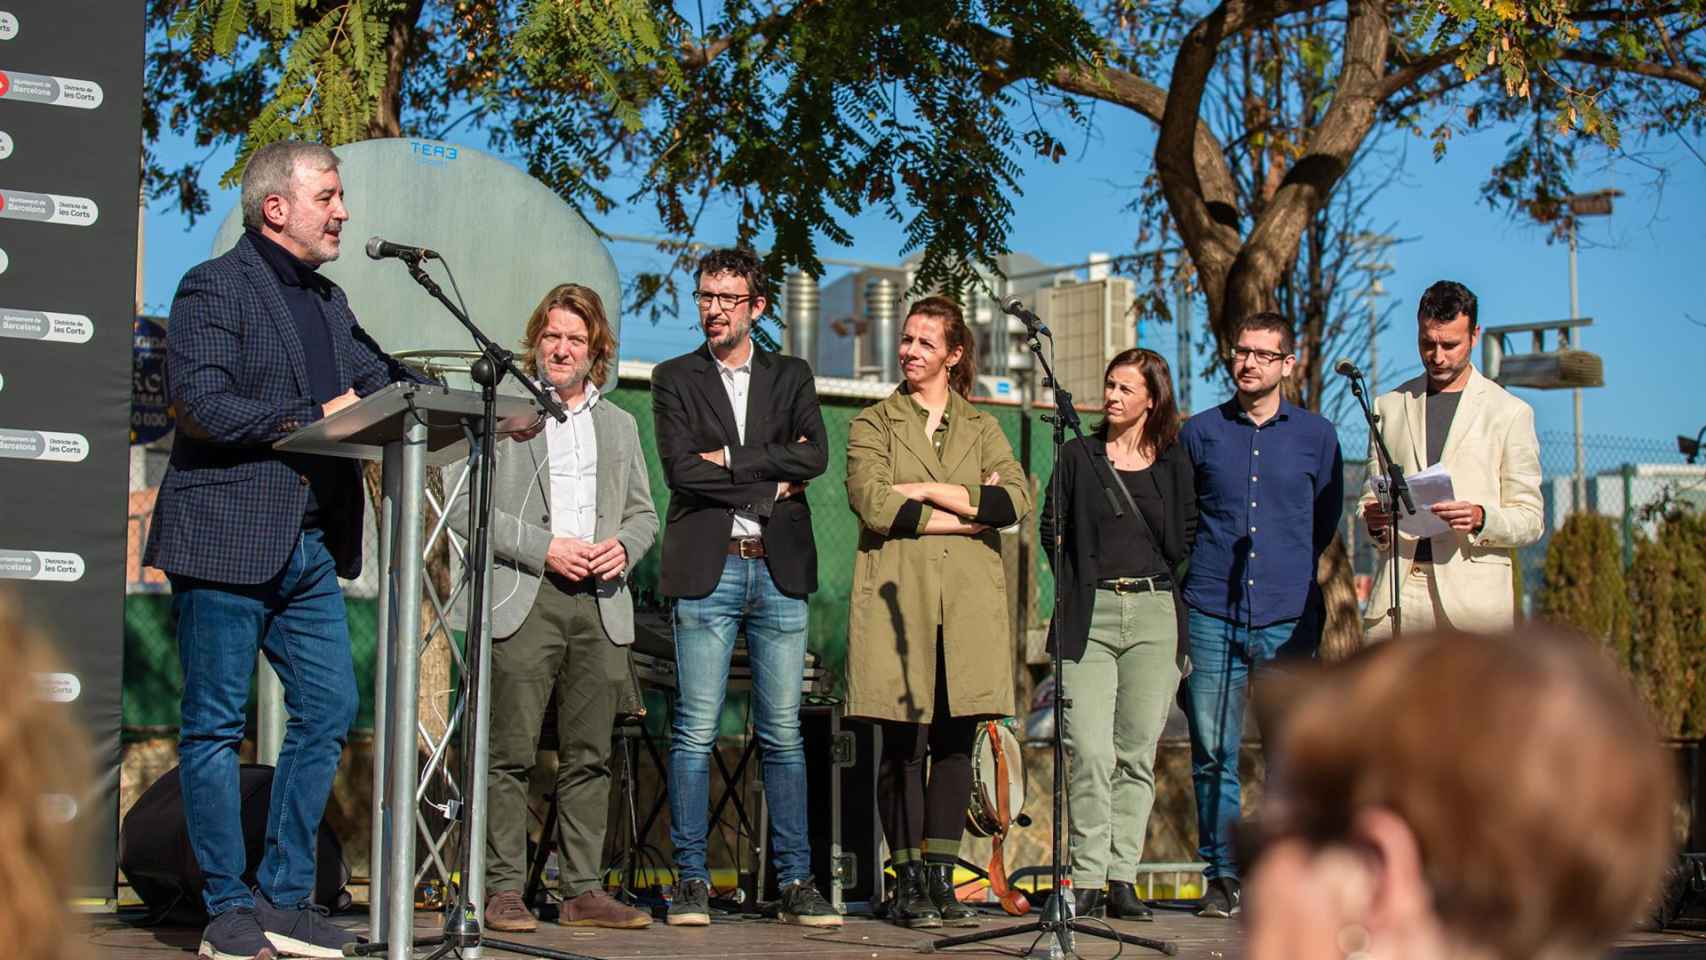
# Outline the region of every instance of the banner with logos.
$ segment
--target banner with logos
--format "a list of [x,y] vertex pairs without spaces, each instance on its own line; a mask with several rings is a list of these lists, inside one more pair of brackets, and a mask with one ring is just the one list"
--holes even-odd
[[70,709],[87,730],[94,752],[92,787],[81,796],[44,798],[47,808],[78,822],[89,845],[75,894],[107,901],[114,897],[120,746],[126,515],[132,392],[145,5],[95,0],[0,0],[0,490],[5,520],[0,525],[0,590],[8,591],[29,622],[53,642],[61,671],[38,678],[37,690],[47,709]]

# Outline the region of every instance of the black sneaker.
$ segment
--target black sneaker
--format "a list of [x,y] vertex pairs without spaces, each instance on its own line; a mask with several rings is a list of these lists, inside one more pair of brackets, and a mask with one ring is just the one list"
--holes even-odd
[[277,953],[257,920],[256,910],[250,907],[234,907],[213,917],[205,928],[198,950],[198,956],[210,960],[273,960]]
[[808,878],[791,882],[781,889],[779,918],[782,922],[809,926],[838,927],[843,924],[843,918],[825,898],[816,890],[814,880]]
[[280,956],[331,959],[344,957],[344,945],[358,943],[361,939],[330,921],[328,908],[311,904],[283,909],[272,905],[267,898],[257,893],[255,897],[255,914],[267,938]]
[[673,926],[706,926],[710,924],[709,905],[709,887],[706,881],[698,879],[686,879],[677,885],[667,911],[667,924]]
[[1195,911],[1195,916],[1226,919],[1241,913],[1239,880],[1232,878],[1220,877],[1207,881],[1207,888]]

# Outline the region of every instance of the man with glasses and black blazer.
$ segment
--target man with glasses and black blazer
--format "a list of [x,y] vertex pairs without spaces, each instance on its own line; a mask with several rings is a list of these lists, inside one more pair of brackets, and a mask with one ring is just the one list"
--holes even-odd
[[826,436],[810,367],[801,360],[761,350],[752,342],[752,325],[768,306],[762,269],[750,250],[712,251],[699,262],[694,296],[706,342],[695,351],[659,364],[651,375],[656,442],[671,494],[662,544],[660,590],[673,599],[677,686],[668,777],[674,857],[680,879],[666,919],[674,927],[709,924],[709,876],[705,861],[711,763],[736,634],[745,635],[753,673],[752,717],[761,745],[773,860],[781,895],[781,920],[811,926],[840,926],[841,918],[813,884],[807,828],[807,787],[799,717],[807,632],[807,597],[817,586],[815,547],[804,485],[827,467]]

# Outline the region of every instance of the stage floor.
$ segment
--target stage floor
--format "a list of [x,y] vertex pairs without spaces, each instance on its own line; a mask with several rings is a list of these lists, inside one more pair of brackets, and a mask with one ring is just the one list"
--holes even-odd
[[[659,923],[648,929],[635,931],[583,930],[542,923],[538,933],[509,936],[516,941],[595,958],[764,958],[774,960],[869,960],[916,955],[932,940],[966,931],[909,931],[867,918],[850,918],[841,929],[815,930],[758,919],[730,919],[705,928],[671,928]],[[87,917],[91,955],[116,960],[154,960],[194,952],[199,942],[199,928],[136,926],[143,914],[128,910],[116,915]],[[1235,960],[1243,956],[1241,929],[1236,922],[1196,918],[1187,912],[1161,909],[1154,923],[1111,922],[1116,929],[1146,938],[1175,942],[1182,960]],[[1706,957],[1706,933],[1630,934],[1622,939],[1612,956],[1635,958]],[[979,945],[952,948],[943,954],[982,957],[1024,956],[1036,935],[1032,934]],[[1078,954],[1088,960],[1114,958],[1121,945],[1088,937],[1078,937]],[[366,913],[344,915],[339,922],[358,932],[365,932]],[[996,912],[983,921],[981,928],[995,928],[1015,921]],[[1162,956],[1159,952],[1126,944],[1124,957]],[[483,955],[498,958],[516,955],[487,946]],[[420,925],[418,934],[429,937],[437,928]],[[431,950],[417,949],[414,957],[425,958]]]

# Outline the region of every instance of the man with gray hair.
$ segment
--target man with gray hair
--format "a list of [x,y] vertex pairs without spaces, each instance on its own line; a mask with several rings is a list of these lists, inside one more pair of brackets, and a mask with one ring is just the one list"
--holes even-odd
[[[178,417],[169,467],[161,485],[143,562],[164,571],[171,582],[184,684],[179,754],[188,835],[205,881],[203,899],[209,918],[198,953],[209,960],[248,960],[276,955],[336,958],[355,937],[330,922],[312,899],[319,825],[357,706],[357,688],[339,579],[360,575],[363,514],[359,470],[351,460],[276,452],[273,442],[397,380],[425,381],[381,351],[356,322],[344,293],[316,270],[338,256],[346,211],[336,155],[320,144],[282,141],[258,149],[244,171],[241,201],[246,229],[232,250],[187,272],[174,298],[168,329],[168,391]],[[290,717],[274,774],[263,856],[253,890],[245,883],[246,853],[240,813],[238,752],[257,649],[264,652],[282,681]]]

